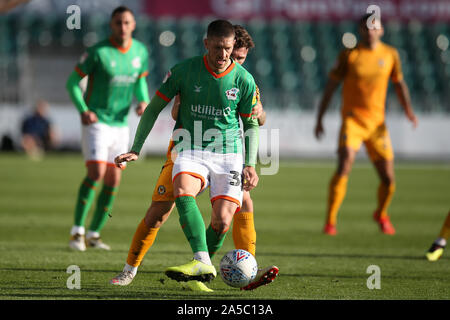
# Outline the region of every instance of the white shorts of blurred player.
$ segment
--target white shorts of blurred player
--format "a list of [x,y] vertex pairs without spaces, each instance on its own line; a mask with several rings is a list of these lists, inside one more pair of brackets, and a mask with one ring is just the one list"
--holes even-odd
[[243,194],[242,180],[243,160],[242,154],[232,153],[228,153],[224,154],[201,150],[184,150],[177,155],[172,172],[172,182],[179,174],[188,174],[202,180],[202,188],[199,194],[203,192],[209,185],[210,189],[210,200],[212,204],[218,199],[225,199],[233,202],[238,205],[238,211],[241,206]]
[[110,126],[106,124],[98,122],[90,125],[82,125],[82,151],[86,164],[98,162],[104,162],[109,166],[114,166],[114,160],[117,155],[128,152],[129,144],[129,129],[127,126],[123,127]]

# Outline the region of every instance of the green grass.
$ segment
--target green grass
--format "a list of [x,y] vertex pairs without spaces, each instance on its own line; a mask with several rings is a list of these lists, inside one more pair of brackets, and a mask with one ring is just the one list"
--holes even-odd
[[[20,155],[0,153],[0,299],[449,299],[450,255],[446,252],[440,262],[430,263],[424,259],[424,253],[438,234],[449,208],[450,170],[449,166],[426,164],[396,164],[397,190],[390,209],[391,219],[398,232],[394,237],[381,234],[371,217],[376,203],[377,178],[371,165],[362,161],[356,164],[349,181],[348,192],[339,215],[338,236],[329,238],[321,233],[324,220],[328,183],[334,169],[334,162],[282,162],[278,175],[261,177],[260,184],[252,193],[255,206],[257,236],[257,261],[262,266],[276,264],[280,269],[280,274],[274,283],[250,292],[243,292],[225,285],[219,277],[208,285],[215,291],[211,294],[190,292],[182,289],[178,283],[165,277],[164,270],[167,266],[183,263],[191,259],[192,254],[178,223],[178,215],[176,211],[158,234],[157,240],[145,258],[137,276],[129,287],[110,286],[107,282],[122,269],[132,237],[150,202],[151,196],[163,159],[153,158],[130,164],[125,171],[113,213],[102,233],[102,238],[114,249],[109,252],[88,251],[81,253],[68,251],[69,232],[73,219],[73,208],[78,187],[85,171],[81,155],[50,155],[42,162],[33,162]],[[369,290],[365,284],[369,276],[366,272],[368,265],[378,265],[381,271],[381,290]],[[69,290],[65,285],[69,275],[66,270],[69,265],[78,265],[81,270],[81,290]],[[211,209],[208,197],[206,193],[199,197],[199,205],[208,223]],[[212,261],[217,266],[223,253],[233,248],[232,238],[229,234],[221,251]]]

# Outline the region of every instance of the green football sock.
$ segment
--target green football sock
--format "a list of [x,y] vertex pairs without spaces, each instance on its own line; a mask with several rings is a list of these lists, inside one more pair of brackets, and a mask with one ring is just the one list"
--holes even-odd
[[93,200],[95,196],[96,189],[98,182],[94,181],[87,177],[85,177],[81,184],[79,189],[78,196],[75,208],[75,216],[74,225],[79,226],[84,226],[85,221]]
[[202,216],[197,205],[195,198],[191,196],[182,196],[175,199],[176,206],[179,214],[179,220],[183,231],[186,237],[190,244],[191,248],[194,253],[201,251],[208,252],[206,238],[204,221]]
[[110,213],[111,213],[114,201],[115,200],[118,187],[114,187],[103,185],[103,187],[98,198],[97,203],[96,209],[94,214],[93,219],[89,228],[89,231],[99,232],[104,226]]
[[214,230],[211,223],[206,231],[206,236],[208,248],[208,250],[211,260],[213,257],[218,251],[222,246],[224,242],[226,234],[227,234],[228,230],[227,230],[223,233],[219,233]]

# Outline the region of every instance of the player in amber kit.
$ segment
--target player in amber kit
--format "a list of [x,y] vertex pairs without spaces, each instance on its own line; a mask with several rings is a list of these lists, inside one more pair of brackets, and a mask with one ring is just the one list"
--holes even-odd
[[430,248],[426,254],[426,258],[430,261],[436,261],[440,259],[447,243],[447,241],[450,236],[450,210],[445,220],[438,237],[433,243]]
[[[82,149],[88,171],[80,186],[75,208],[74,221],[71,231],[70,248],[80,251],[86,250],[86,246],[109,251],[110,247],[101,241],[100,232],[112,210],[113,204],[121,178],[121,170],[115,166],[114,159],[116,155],[127,151],[129,147],[129,132],[127,118],[133,96],[138,100],[137,114],[142,115],[149,101],[147,85],[145,77],[148,73],[148,51],[143,44],[132,38],[132,33],[135,28],[134,14],[126,7],[121,6],[114,10],[111,17],[110,26],[112,31],[111,37],[100,42],[88,49],[68,79],[66,87],[72,100],[80,114],[82,125]],[[101,182],[104,182],[98,197],[94,215],[86,236],[84,226],[87,215],[95,197],[96,190]],[[84,97],[79,86],[80,80],[88,75],[88,84]]]
[[315,130],[315,135],[319,140],[324,133],[322,120],[331,98],[341,81],[343,85],[341,114],[342,118],[342,124],[339,136],[338,159],[337,169],[330,182],[326,222],[323,231],[329,235],[335,235],[337,231],[336,227],[338,211],[346,193],[348,179],[356,154],[363,142],[381,180],[378,189],[378,206],[373,214],[373,218],[379,225],[383,233],[393,235],[395,230],[390,221],[387,210],[395,190],[394,163],[394,156],[390,138],[385,122],[385,102],[389,79],[393,82],[398,97],[408,119],[416,128],[417,120],[411,107],[409,93],[403,78],[399,55],[396,49],[380,41],[384,31],[380,19],[369,20],[370,15],[365,15],[359,22],[360,43],[353,49],[345,50],[340,53],[337,63],[331,71],[320,103]]

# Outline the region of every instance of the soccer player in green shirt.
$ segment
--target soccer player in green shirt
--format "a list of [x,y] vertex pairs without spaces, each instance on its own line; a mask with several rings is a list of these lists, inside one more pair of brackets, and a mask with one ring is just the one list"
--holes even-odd
[[[216,20],[209,24],[205,41],[206,55],[185,60],[171,69],[145,111],[139,124],[131,151],[116,157],[116,164],[136,160],[143,144],[160,112],[175,95],[179,94],[181,103],[177,120],[172,138],[175,144],[172,155],[175,162],[172,173],[175,201],[180,217],[180,223],[195,257],[190,263],[166,269],[166,275],[178,281],[186,281],[193,280],[208,281],[216,277],[216,271],[210,260],[208,248],[213,248],[215,252],[221,247],[234,214],[241,207],[243,190],[250,190],[257,185],[258,179],[255,169],[258,140],[258,121],[251,116],[252,108],[257,104],[256,87],[252,76],[242,67],[230,59],[235,40],[235,34],[232,24],[224,20]],[[213,209],[210,228],[206,231],[203,219],[194,198],[210,185],[210,197]],[[242,120],[246,136],[245,143],[245,167],[242,155],[242,139],[240,134],[239,117]]]
[[[133,96],[139,101],[136,110],[137,115],[142,115],[149,101],[148,89],[145,78],[148,73],[148,51],[142,43],[131,37],[136,25],[132,11],[126,7],[120,6],[113,11],[110,22],[111,36],[88,49],[81,59],[68,79],[66,86],[71,99],[79,111],[82,124],[82,150],[86,162],[87,174],[80,186],[75,208],[75,215],[74,224],[71,230],[70,248],[81,251],[86,250],[86,246],[107,250],[111,248],[100,240],[100,232],[112,210],[113,204],[121,178],[121,171],[114,163],[114,157],[128,150],[129,138],[129,132],[127,119]],[[103,180],[103,185],[99,194],[94,215],[86,236],[84,226],[87,215],[95,197],[96,190]],[[84,97],[78,83],[88,75],[88,84]]]
[[[126,286],[132,282],[145,255],[152,246],[160,228],[168,218],[175,205],[175,200],[173,195],[172,170],[174,164],[170,156],[173,146],[173,141],[170,141],[166,160],[161,170],[152,197],[152,202],[144,217],[137,227],[131,243],[125,265],[122,271],[109,282],[114,285]],[[241,209],[238,213],[234,214],[232,234],[236,249],[243,249],[255,255],[256,247],[256,233],[253,215],[253,203],[249,192],[245,191],[243,197]],[[242,65],[246,60],[249,50],[255,46],[253,40],[245,28],[239,25],[233,25],[236,41],[233,48],[232,59]],[[252,290],[258,287],[272,282],[278,274],[278,269],[275,265],[259,269],[257,275],[251,283],[241,290]],[[258,87],[257,90],[257,104],[252,111],[252,116],[257,118],[259,125],[263,125],[266,119],[266,114],[261,103]],[[213,292],[204,283],[197,281],[187,281],[186,287],[194,291]],[[180,96],[176,95],[171,113],[174,120],[177,121],[180,103]],[[210,252],[211,259],[215,253]]]

